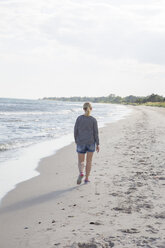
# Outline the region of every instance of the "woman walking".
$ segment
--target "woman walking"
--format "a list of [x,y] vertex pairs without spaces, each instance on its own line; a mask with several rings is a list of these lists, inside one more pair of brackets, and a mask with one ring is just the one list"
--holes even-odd
[[94,117],[90,115],[92,110],[92,106],[89,102],[85,102],[83,106],[84,114],[79,116],[78,117],[75,124],[74,129],[74,134],[75,142],[77,145],[78,161],[79,175],[77,180],[77,184],[81,184],[82,180],[84,176],[85,158],[85,153],[86,155],[86,174],[84,182],[86,183],[90,182],[89,177],[91,169],[92,161],[93,154],[96,148],[97,153],[98,151],[99,153],[99,143],[98,128],[97,121]]

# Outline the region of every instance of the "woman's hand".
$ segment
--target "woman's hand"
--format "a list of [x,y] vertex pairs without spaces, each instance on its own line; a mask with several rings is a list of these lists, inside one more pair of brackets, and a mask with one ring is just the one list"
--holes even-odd
[[97,154],[100,150],[100,146],[98,145],[97,144],[96,148]]

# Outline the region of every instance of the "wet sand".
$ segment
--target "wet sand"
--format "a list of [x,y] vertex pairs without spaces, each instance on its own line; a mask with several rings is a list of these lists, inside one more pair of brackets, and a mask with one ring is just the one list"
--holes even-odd
[[40,175],[25,182],[21,183],[3,199],[0,209],[0,248],[23,248],[27,247],[31,248],[76,247],[90,248],[101,247],[132,248],[136,247],[157,248],[165,248],[165,196],[164,192],[165,186],[165,109],[161,108],[140,106],[134,106],[132,112],[129,116],[122,120],[109,124],[105,127],[100,129],[100,138],[101,148],[100,153],[94,155],[92,170],[89,184],[76,185],[78,173],[77,162],[77,155],[75,151],[75,143],[65,147],[52,156],[41,160],[38,169]]

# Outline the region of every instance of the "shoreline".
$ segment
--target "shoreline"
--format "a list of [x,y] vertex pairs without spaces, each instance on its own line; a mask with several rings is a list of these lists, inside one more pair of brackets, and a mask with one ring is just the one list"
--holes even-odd
[[[56,154],[56,152],[66,146],[67,146],[73,142],[73,136],[72,134],[68,134],[53,140],[49,140],[34,144],[24,150],[20,156],[16,159],[8,161],[3,164],[4,168],[3,167],[1,172],[0,179],[7,178],[9,170],[13,178],[9,178],[9,184],[4,186],[4,188],[7,189],[2,191],[0,188],[0,208],[1,206],[1,202],[6,195],[11,191],[15,189],[19,184],[31,179],[37,176],[39,176],[39,173],[37,169],[39,165],[41,160],[43,159]],[[45,146],[47,146],[51,147],[49,149],[45,149],[48,148]],[[30,155],[33,154],[32,156]]]
[[[74,142],[73,130],[70,128],[66,134],[62,134],[58,137],[48,140],[38,142],[40,143],[32,144],[25,148],[20,148],[23,150],[18,150],[15,154],[13,159],[8,157],[8,160],[4,161],[2,165],[0,162],[0,205],[1,201],[6,194],[17,187],[17,184],[21,183],[34,177],[38,176],[37,168],[40,161],[44,158],[52,155],[56,153],[60,149],[65,146]],[[111,123],[123,118],[124,117],[129,114],[130,108],[126,107],[123,109],[117,106],[117,111],[114,111],[114,107],[110,115],[111,116],[101,116],[98,123],[100,127],[104,127],[107,123]],[[64,127],[64,131],[68,128]],[[66,111],[71,111],[70,109]],[[73,105],[72,108],[73,110]],[[73,125],[74,127],[74,122]]]
[[[19,157],[12,160],[6,161],[4,162],[0,172],[0,181],[2,182],[6,180],[4,180],[5,178],[8,183],[8,185],[5,181],[5,184],[0,185],[0,206],[1,208],[1,203],[4,197],[6,197],[8,193],[16,188],[19,184],[31,179],[35,177],[40,175],[39,171],[37,169],[39,166],[40,162],[43,159],[56,154],[57,151],[70,144],[74,143],[74,137],[73,133],[69,133],[55,139],[50,140],[46,140],[30,146],[24,149]],[[124,115],[120,113],[120,115],[113,116],[110,123],[111,123],[115,122],[124,118],[127,118],[125,117],[131,113],[128,112],[132,109],[128,106]],[[102,123],[100,123],[100,128],[104,127],[109,124],[106,120]],[[9,170],[12,177],[9,176]]]
[[[144,241],[149,245],[153,245],[162,244],[163,240],[163,230],[164,226],[163,221],[165,217],[163,213],[163,177],[164,153],[165,133],[164,129],[165,119],[165,111],[146,107],[133,107],[132,113],[123,119],[99,129],[100,136],[101,150],[99,154],[95,153],[92,167],[90,184],[77,186],[76,181],[78,172],[77,163],[77,159],[74,143],[59,150],[53,155],[42,159],[37,169],[40,173],[40,175],[19,184],[3,198],[0,210],[0,244],[3,248],[7,248],[13,246],[17,248],[28,247],[80,247],[77,243],[82,242],[97,244],[104,244],[108,242],[118,247],[134,247]],[[156,161],[158,166],[154,166]],[[155,239],[150,239],[152,235]]]

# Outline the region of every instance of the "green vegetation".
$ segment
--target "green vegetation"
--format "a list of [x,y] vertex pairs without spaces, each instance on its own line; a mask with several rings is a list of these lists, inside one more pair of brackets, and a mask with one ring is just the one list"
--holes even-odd
[[161,107],[165,107],[165,102],[148,102],[144,104],[147,106],[152,106]]
[[81,102],[85,102],[87,101],[97,103],[105,103],[124,104],[138,105],[142,104],[148,106],[152,106],[165,107],[165,97],[156,94],[152,94],[150,95],[145,97],[143,96],[135,96],[131,95],[124,97],[117,96],[114,94],[110,94],[109,96],[105,97],[104,96],[100,97],[76,97],[78,96],[70,97],[53,97],[43,98],[43,100],[49,100],[62,101]]

